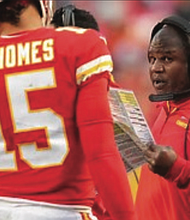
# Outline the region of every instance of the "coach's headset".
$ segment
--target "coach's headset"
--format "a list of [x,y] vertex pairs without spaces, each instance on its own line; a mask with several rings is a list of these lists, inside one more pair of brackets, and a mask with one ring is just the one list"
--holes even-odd
[[[189,42],[190,40],[190,23],[186,20],[183,18],[176,15],[172,15],[164,19],[160,22],[155,25],[151,33],[151,35],[150,42],[151,42],[156,33],[166,24],[167,25],[171,25],[178,28],[179,29],[187,36]],[[153,102],[165,101],[182,99],[190,96],[190,89],[187,90],[179,92],[172,92],[164,94],[158,94],[156,95],[152,94],[149,96],[149,100]],[[190,56],[188,56],[188,72],[190,78]],[[190,46],[190,41],[189,44]],[[190,54],[190,51],[189,52]]]

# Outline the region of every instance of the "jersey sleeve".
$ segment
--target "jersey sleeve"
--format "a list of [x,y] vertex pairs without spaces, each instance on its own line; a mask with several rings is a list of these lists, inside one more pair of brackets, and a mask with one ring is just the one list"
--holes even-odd
[[89,83],[80,89],[77,102],[77,121],[79,129],[82,146],[89,168],[91,174],[98,192],[100,195],[106,208],[113,219],[114,220],[123,219],[136,220],[131,193],[126,173],[125,168],[115,143],[113,126],[107,95],[108,80],[103,77]]
[[79,47],[79,51],[83,51],[82,56],[80,56],[76,65],[77,66],[76,75],[76,79],[77,85],[80,85],[92,76],[99,75],[106,72],[109,75],[110,81],[113,81],[113,75],[112,77],[111,73],[113,70],[113,65],[112,58],[108,49],[106,40],[101,34],[96,32],[97,31],[89,30],[83,35],[82,42],[86,42],[84,43],[85,47],[85,50],[80,48]]
[[101,33],[91,29],[85,29],[74,27],[64,27],[62,28],[56,29],[55,33],[56,37],[56,51],[59,55],[64,61],[66,68],[64,69],[69,69],[69,74],[70,74],[74,84],[79,88],[85,84],[89,81],[87,80],[102,77],[106,77],[111,84],[114,81],[112,73],[113,69],[113,63],[111,55],[107,45],[106,39],[102,35]]

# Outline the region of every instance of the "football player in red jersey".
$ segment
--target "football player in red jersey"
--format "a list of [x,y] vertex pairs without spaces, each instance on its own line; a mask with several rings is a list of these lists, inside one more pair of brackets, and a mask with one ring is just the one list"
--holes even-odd
[[[88,11],[84,9],[78,8],[75,5],[71,4],[61,7],[54,12],[52,19],[50,23],[52,25],[56,28],[61,27],[70,26],[74,26],[84,28],[90,28],[95,30],[100,31],[99,25],[98,24],[94,16]],[[111,218],[109,214],[106,210],[98,192],[97,192],[96,196],[92,209],[93,214],[98,217],[99,220],[110,220]],[[109,84],[113,87],[118,87],[118,86],[113,79]]]
[[136,219],[130,190],[124,166],[114,140],[113,124],[108,102],[107,96],[112,68],[112,60],[104,39],[99,32],[91,29],[84,29],[73,27],[68,27],[55,29],[42,27],[42,10],[39,0],[0,0],[0,7],[0,107],[0,220],[53,220],[76,220],[95,219],[90,211],[95,197],[95,188],[99,192],[103,201],[113,220],[132,220]]

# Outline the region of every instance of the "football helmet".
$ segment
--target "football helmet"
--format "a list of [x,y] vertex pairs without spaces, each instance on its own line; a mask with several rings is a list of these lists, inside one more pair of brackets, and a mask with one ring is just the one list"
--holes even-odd
[[52,18],[53,14],[53,1],[51,0],[38,0],[39,4],[40,2],[41,8],[42,18],[43,24],[44,26],[49,25],[50,22]]

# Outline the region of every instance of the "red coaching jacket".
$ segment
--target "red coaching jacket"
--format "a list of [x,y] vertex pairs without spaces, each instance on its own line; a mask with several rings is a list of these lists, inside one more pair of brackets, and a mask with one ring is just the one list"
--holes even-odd
[[169,102],[165,102],[161,104],[162,109],[153,127],[153,133],[157,144],[167,146],[172,146],[178,155],[178,159],[164,178],[151,172],[146,165],[142,169],[140,181],[137,196],[136,206],[138,215],[140,220],[188,220],[190,219],[190,131],[189,127],[190,119],[190,99],[185,99],[177,103]]

